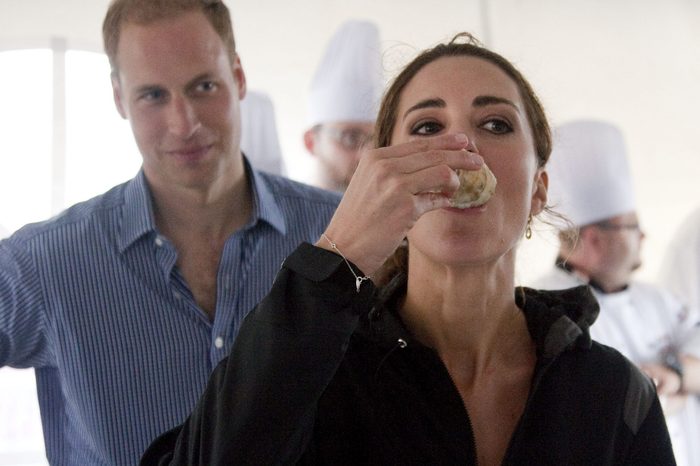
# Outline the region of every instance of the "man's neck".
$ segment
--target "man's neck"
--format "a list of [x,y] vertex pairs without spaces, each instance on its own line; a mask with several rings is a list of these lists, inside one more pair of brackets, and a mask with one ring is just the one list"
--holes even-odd
[[249,222],[253,209],[253,199],[250,182],[244,172],[240,178],[229,184],[221,184],[203,189],[193,189],[180,187],[160,189],[156,186],[151,187],[154,203],[155,222],[158,228],[165,236],[174,239],[178,237],[189,237],[195,235],[203,235],[203,238],[226,238]]
[[598,275],[588,270],[583,266],[570,258],[566,261],[561,255],[556,258],[556,266],[579,278],[579,279],[601,293],[605,294],[618,292],[626,289],[629,284],[623,283],[613,283],[613,281]]
[[339,182],[329,174],[329,169],[325,168],[322,164],[318,163],[315,169],[315,174],[312,183],[317,186],[323,189],[336,192],[344,192],[347,186]]

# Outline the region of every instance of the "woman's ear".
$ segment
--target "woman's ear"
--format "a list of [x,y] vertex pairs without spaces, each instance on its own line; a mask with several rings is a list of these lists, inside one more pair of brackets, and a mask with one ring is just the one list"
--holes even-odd
[[531,206],[531,215],[537,215],[544,209],[547,203],[548,175],[544,168],[538,168],[534,178]]

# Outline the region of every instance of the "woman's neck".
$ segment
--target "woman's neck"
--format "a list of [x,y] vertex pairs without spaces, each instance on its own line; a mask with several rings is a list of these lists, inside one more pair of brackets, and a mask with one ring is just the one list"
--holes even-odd
[[472,370],[489,366],[499,354],[517,352],[519,348],[530,344],[529,336],[523,314],[515,303],[512,264],[507,263],[510,259],[502,258],[500,263],[456,268],[440,265],[418,264],[414,263],[409,268],[407,293],[400,311],[403,319],[416,338],[424,344],[435,349],[447,365],[449,360],[458,360],[459,367],[468,367]]

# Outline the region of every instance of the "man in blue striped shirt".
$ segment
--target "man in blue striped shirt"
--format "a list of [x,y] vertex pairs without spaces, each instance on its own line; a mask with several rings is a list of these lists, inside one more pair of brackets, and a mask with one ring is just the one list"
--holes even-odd
[[302,241],[317,241],[340,199],[335,195],[253,170],[240,151],[239,105],[246,92],[245,76],[235,49],[229,11],[220,0],[113,0],[104,22],[105,47],[111,63],[115,102],[122,117],[129,119],[144,162],[136,178],[45,222],[27,226],[0,243],[0,366],[35,367],[48,459],[53,464],[86,465],[135,465],[146,446],[159,434],[182,422],[193,408],[214,366],[226,355],[246,313],[265,295],[284,258]]

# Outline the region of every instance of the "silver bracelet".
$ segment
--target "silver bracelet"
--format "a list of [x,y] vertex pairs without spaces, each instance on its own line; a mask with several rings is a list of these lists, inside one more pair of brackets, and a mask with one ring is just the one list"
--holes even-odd
[[327,240],[333,250],[335,250],[343,259],[347,265],[351,272],[355,278],[356,288],[357,292],[359,293],[362,282],[370,280],[370,276],[359,276],[354,270],[347,259],[337,247],[335,243],[324,233],[322,233],[322,237]]

